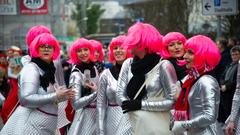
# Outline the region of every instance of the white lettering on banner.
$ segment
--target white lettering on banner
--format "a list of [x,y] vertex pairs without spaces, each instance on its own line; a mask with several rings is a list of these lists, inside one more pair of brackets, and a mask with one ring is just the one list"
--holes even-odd
[[231,15],[238,14],[238,11],[239,13],[237,6],[238,8],[238,4],[237,0],[202,0],[202,4],[203,4],[202,8],[203,12],[202,10],[203,15]]
[[30,9],[37,9],[41,8],[44,4],[44,0],[24,0],[24,6],[25,6]]
[[17,14],[16,5],[16,0],[0,0],[0,15],[16,15]]

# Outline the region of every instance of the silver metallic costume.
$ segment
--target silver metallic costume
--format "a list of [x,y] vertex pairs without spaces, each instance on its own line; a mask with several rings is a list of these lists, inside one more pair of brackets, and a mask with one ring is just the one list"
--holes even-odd
[[19,135],[26,134],[43,135],[41,134],[48,135],[54,135],[57,127],[57,123],[58,107],[56,103],[57,99],[57,95],[56,95],[54,86],[50,84],[49,85],[46,92],[40,85],[40,75],[43,75],[44,72],[34,63],[31,62],[25,65],[20,73],[19,82],[19,96],[20,104],[11,116],[3,128],[0,134],[3,135]]
[[238,64],[237,79],[237,84],[235,93],[233,99],[231,113],[230,117],[230,121],[233,121],[235,124],[236,131],[236,135],[239,135],[240,133],[240,122],[239,118],[240,114],[240,59]]
[[187,134],[190,135],[217,135],[216,120],[217,122],[218,111],[220,99],[220,89],[218,83],[216,79],[209,75],[203,75],[203,76],[199,78],[195,84],[194,83],[189,93],[188,99],[189,103],[189,120],[185,121],[180,121],[183,128],[187,130]]
[[[81,91],[82,91],[82,87],[84,80],[84,74],[78,69],[77,69],[75,65],[72,70],[79,70],[76,72],[72,72],[70,76],[69,88],[70,86],[75,92],[75,96],[72,100],[71,102],[74,109],[76,110],[72,124],[68,133],[70,135],[95,135],[97,130],[96,129],[97,125],[96,124],[96,101],[97,93],[96,91],[91,93],[91,94],[86,96],[82,96]],[[97,69],[94,67],[96,75],[96,77],[92,78],[90,78],[92,82],[98,84],[98,80],[99,78]]]
[[[156,111],[164,111],[169,110],[171,109],[173,104],[174,104],[174,100],[173,98],[176,92],[177,80],[176,73],[174,68],[172,64],[167,60],[163,60],[158,69],[156,73],[154,73],[154,76],[151,76],[151,80],[152,81],[147,84],[146,85],[147,95],[142,101],[142,108],[143,110]],[[126,94],[126,89],[127,85],[131,78],[133,76],[131,72],[131,68],[132,58],[126,60],[123,64],[119,77],[117,91],[117,95],[120,99],[120,103],[126,100],[129,100]],[[153,102],[147,101],[147,98],[153,96],[160,91],[163,87],[164,92],[164,96],[167,100]],[[149,74],[146,74],[146,80],[149,76]]]
[[117,104],[116,92],[117,88],[117,81],[113,76],[109,69],[107,69],[102,72],[99,82],[99,86],[97,98],[97,102],[98,120],[98,134],[101,135],[131,135],[132,133],[131,129],[131,125],[127,114],[123,114],[122,111],[121,107]]
[[[58,104],[58,122],[57,127],[59,128],[63,127],[68,124],[70,123],[66,117],[66,114],[65,109],[67,105],[67,101],[65,101]],[[55,60],[53,62],[56,69],[55,73],[56,79],[57,82],[59,86],[63,87],[67,87],[65,85],[64,79],[63,68],[61,62],[61,60],[59,59]],[[23,65],[25,65],[27,64],[31,61],[31,57],[28,55],[26,55],[22,57],[21,61]]]

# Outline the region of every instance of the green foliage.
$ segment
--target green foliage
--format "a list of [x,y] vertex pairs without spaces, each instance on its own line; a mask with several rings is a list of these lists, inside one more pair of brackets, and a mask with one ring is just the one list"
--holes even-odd
[[92,34],[97,32],[98,27],[97,23],[100,16],[104,11],[105,10],[101,9],[100,5],[95,5],[97,4],[93,5],[88,9],[86,13],[88,18],[87,23],[87,34]]
[[[96,33],[98,28],[98,20],[100,16],[104,11],[105,10],[101,9],[101,6],[96,4],[91,5],[87,4],[86,9],[86,18],[87,18],[86,22],[87,24],[85,25],[83,24],[84,22],[82,11],[82,5],[78,3],[76,6],[76,10],[75,11],[71,11],[73,12],[72,17],[72,19],[76,21],[77,23],[77,25],[81,34],[81,35],[90,34]],[[81,27],[86,26],[87,26],[86,29]]]
[[72,10],[72,14],[71,18],[77,22],[77,26],[81,26],[81,19],[83,18],[81,12],[81,4],[77,3],[79,4],[76,4],[76,10]]

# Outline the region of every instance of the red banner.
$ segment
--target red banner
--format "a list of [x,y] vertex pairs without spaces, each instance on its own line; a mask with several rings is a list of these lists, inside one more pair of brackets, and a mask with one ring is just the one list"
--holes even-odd
[[20,10],[21,14],[28,15],[44,14],[48,14],[48,0],[20,0]]

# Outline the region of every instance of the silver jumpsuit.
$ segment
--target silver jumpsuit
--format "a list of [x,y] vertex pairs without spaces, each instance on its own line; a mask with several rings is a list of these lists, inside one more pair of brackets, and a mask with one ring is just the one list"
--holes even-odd
[[194,83],[189,93],[188,99],[189,103],[189,120],[185,121],[181,121],[181,124],[184,129],[187,129],[187,135],[217,135],[217,131],[216,125],[217,119],[220,100],[220,89],[218,83],[215,78],[209,75],[203,75],[203,76],[199,78],[195,84]]
[[[97,130],[96,131],[97,126],[96,121],[96,101],[97,93],[96,91],[91,93],[90,95],[84,96],[81,95],[82,87],[84,79],[84,74],[78,69],[74,66],[72,70],[79,70],[76,72],[72,72],[70,76],[69,88],[70,86],[75,92],[75,96],[72,100],[71,102],[74,109],[76,110],[72,124],[68,133],[70,135],[95,135]],[[97,69],[94,67],[96,75],[96,77],[92,78],[90,78],[92,82],[96,83],[98,86],[98,82],[99,78]]]
[[237,84],[235,93],[233,99],[231,112],[230,116],[230,120],[234,122],[235,124],[236,131],[236,135],[239,135],[240,133],[240,123],[239,119],[240,113],[240,59],[238,64],[237,79]]
[[121,107],[117,104],[116,92],[117,88],[117,81],[113,76],[109,69],[105,69],[102,73],[99,82],[99,86],[97,98],[98,124],[98,134],[101,135],[131,135],[132,133],[131,129],[131,125],[127,114],[123,114]]
[[19,135],[26,134],[43,135],[41,134],[48,135],[54,135],[57,127],[57,123],[58,107],[56,103],[57,99],[57,96],[53,85],[49,84],[46,92],[40,85],[40,75],[43,75],[44,72],[34,63],[31,62],[25,65],[20,73],[19,80],[19,89],[18,93],[20,102],[20,106],[18,106],[5,125],[0,133],[2,135]]

